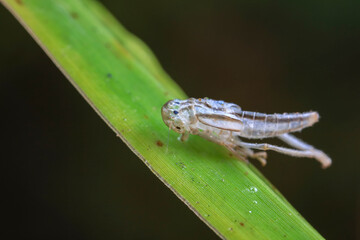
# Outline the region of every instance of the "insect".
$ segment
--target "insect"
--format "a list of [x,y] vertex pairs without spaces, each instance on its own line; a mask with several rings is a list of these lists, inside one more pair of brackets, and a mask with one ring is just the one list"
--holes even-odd
[[[189,134],[198,135],[208,140],[224,146],[238,158],[247,162],[249,157],[259,160],[263,166],[266,165],[266,161],[267,155],[265,151],[270,150],[296,157],[302,157],[313,158],[320,162],[323,168],[330,166],[332,161],[325,153],[302,141],[289,133],[299,131],[307,127],[311,126],[319,120],[319,114],[315,112],[274,114],[267,114],[255,112],[244,111],[236,104],[219,101],[206,98],[200,99],[191,98],[186,100],[173,99],[165,103],[161,110],[163,121],[169,128],[181,134],[180,141],[187,141]],[[251,143],[243,141],[243,138],[256,139],[270,138],[275,136],[293,148],[282,147],[265,143]],[[256,152],[253,150],[261,150]]]

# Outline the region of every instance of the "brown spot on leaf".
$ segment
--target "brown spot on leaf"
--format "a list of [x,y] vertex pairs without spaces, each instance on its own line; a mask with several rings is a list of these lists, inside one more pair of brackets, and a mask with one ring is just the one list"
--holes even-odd
[[248,172],[243,173],[247,176],[248,174]]
[[156,143],[157,146],[162,147],[163,145],[163,144],[159,139]]
[[244,223],[242,222],[239,223],[241,224],[239,225],[244,226]]
[[16,3],[20,5],[24,5],[23,4],[22,0],[15,0]]
[[72,13],[70,14],[73,19],[78,19],[79,17],[78,13],[74,12],[70,12]]
[[144,118],[146,119],[150,118],[146,115],[144,115]]

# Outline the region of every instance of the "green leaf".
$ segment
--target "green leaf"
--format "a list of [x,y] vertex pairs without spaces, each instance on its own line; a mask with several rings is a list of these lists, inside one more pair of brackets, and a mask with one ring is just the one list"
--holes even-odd
[[169,77],[162,69],[153,54],[141,41],[125,30],[115,18],[98,2],[89,0],[3,0],[2,2],[24,26],[88,102],[103,119],[149,168],[160,179],[200,218],[221,237],[231,239],[323,239],[285,199],[252,165],[241,162],[233,157],[222,147],[192,135],[187,143],[182,143],[177,140],[177,134],[168,130],[161,118],[160,109],[167,100],[175,98],[187,98],[183,91]]

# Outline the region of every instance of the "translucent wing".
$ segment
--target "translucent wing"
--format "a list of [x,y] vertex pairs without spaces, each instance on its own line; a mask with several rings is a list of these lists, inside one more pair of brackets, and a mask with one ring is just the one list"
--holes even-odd
[[243,127],[243,125],[242,121],[236,118],[231,117],[227,115],[211,114],[197,114],[197,117],[200,122],[206,125],[217,128],[231,131],[240,132]]

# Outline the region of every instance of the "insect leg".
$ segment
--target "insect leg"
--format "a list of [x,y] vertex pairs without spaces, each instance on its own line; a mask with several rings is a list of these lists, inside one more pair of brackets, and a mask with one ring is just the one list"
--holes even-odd
[[301,150],[307,150],[314,149],[314,147],[306,143],[300,139],[290,134],[286,134],[288,133],[277,136],[278,138],[286,143],[291,146]]
[[189,133],[188,132],[184,132],[186,133],[181,134],[178,139],[183,142],[187,141],[189,137]]
[[280,139],[291,146],[301,150],[308,150],[314,152],[318,157],[322,159],[322,161],[318,160],[322,163],[324,169],[325,168],[329,166],[330,166],[332,161],[331,160],[325,153],[320,150],[314,148],[313,146],[306,143],[300,139],[290,134],[284,134],[277,137]]
[[[249,162],[247,158],[245,157],[247,157],[247,153],[241,148],[235,147],[237,146],[233,147],[235,146],[224,145],[227,149],[239,159],[247,163]],[[253,150],[247,149],[251,151]]]
[[226,148],[231,152],[239,159],[244,161],[247,163],[249,162],[247,158],[248,157],[250,157],[258,160],[262,165],[263,166],[265,166],[267,162],[266,160],[267,156],[266,152],[259,152],[255,153],[249,148],[244,147],[236,145],[234,146],[225,145]]
[[259,152],[253,153],[253,155],[249,156],[256,159],[259,161],[260,161],[261,165],[264,166],[267,164],[267,160],[266,162],[267,157],[267,153],[263,151]]
[[296,157],[304,157],[313,158],[317,160],[322,164],[322,168],[326,168],[331,165],[331,160],[326,154],[321,151],[316,149],[300,150],[293,149],[282,147],[277,146],[265,143],[258,144],[254,143],[252,143],[240,142],[241,146],[247,148],[263,150],[271,150],[288,155]]

